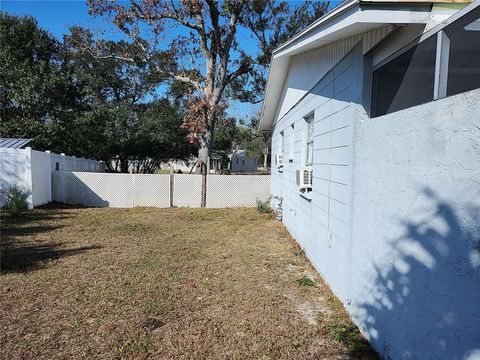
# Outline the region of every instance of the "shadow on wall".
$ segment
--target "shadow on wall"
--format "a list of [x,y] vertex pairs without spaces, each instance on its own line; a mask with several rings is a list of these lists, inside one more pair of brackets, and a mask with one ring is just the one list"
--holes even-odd
[[[420,221],[403,221],[404,234],[392,242],[391,263],[386,266],[376,266],[374,284],[370,290],[371,300],[359,305],[361,321],[375,344],[375,339],[388,339],[393,344],[392,349],[386,346],[379,349],[386,359],[450,359],[475,360],[480,359],[480,212],[479,199],[473,199],[459,211],[451,204],[445,201],[429,188],[425,188],[422,192],[432,206],[424,211],[426,216]],[[379,333],[388,329],[389,334]]]
[[60,172],[54,175],[54,200],[59,203],[64,203],[74,205],[80,205],[90,207],[110,207],[110,202],[100,197],[94,189],[93,189],[76,175],[70,172]]

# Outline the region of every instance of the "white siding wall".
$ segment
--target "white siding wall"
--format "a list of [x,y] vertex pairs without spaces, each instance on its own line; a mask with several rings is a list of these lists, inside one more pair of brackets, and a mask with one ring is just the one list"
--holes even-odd
[[[291,111],[274,125],[272,143],[273,156],[279,151],[280,131],[285,131],[285,149],[288,154],[289,141],[294,141],[294,159],[290,163],[286,155],[283,171],[272,168],[272,191],[275,206],[283,196],[283,220],[288,229],[341,300],[361,329],[384,357],[394,359],[480,359],[480,299],[480,129],[480,89],[376,118],[370,119],[362,106],[363,78],[362,47],[357,46]],[[301,168],[304,151],[305,122],[302,118],[315,110],[314,179],[311,201],[301,196],[295,181],[295,170]],[[292,136],[291,123],[295,126]]]
[[336,41],[326,46],[303,53],[292,57],[290,61],[289,71],[284,86],[281,100],[279,102],[277,118],[281,118],[304,96],[355,46],[362,40],[364,54],[368,51],[393,31],[393,27],[389,25],[378,28],[359,35]]
[[[353,129],[357,104],[361,99],[362,78],[363,64],[357,60],[362,57],[362,47],[360,43],[331,71],[323,79],[300,103],[275,126],[272,143],[273,154],[278,152],[279,131],[285,130],[285,148],[289,150],[290,142],[294,141],[294,158],[292,162],[286,160],[283,171],[272,170],[272,193],[274,197],[283,196],[284,222],[294,237],[299,241],[309,257],[318,269],[333,286],[334,290],[340,294],[344,293],[350,271],[348,265],[351,261],[351,212],[352,190]],[[299,189],[295,182],[295,172],[302,167],[305,151],[305,122],[304,117],[314,111],[314,120],[313,191],[310,200],[300,195]],[[317,255],[322,252],[331,254],[326,257]],[[290,125],[294,123],[294,132]]]

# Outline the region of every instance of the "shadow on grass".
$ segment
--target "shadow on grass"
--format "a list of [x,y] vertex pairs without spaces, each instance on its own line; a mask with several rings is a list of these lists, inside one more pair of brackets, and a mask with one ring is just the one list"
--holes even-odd
[[41,268],[46,262],[83,253],[87,251],[102,248],[101,246],[85,246],[73,248],[61,248],[65,245],[61,243],[41,244],[24,243],[16,244],[13,242],[9,242],[7,243],[2,243],[1,262],[1,270],[2,274],[16,272],[25,272]]
[[86,246],[71,248],[66,247],[66,244],[61,242],[36,241],[34,236],[44,233],[49,233],[67,226],[57,222],[75,215],[70,213],[54,211],[58,208],[50,208],[37,209],[30,211],[19,217],[12,217],[2,211],[1,218],[1,273],[26,272],[43,267],[49,261],[80,254],[86,251],[102,248],[99,246]]

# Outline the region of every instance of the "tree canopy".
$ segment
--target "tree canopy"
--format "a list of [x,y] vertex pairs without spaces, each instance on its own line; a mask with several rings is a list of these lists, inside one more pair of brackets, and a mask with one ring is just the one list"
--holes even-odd
[[[60,41],[41,28],[33,18],[0,14],[0,60],[2,68],[0,75],[0,130],[2,136],[34,138],[38,148],[104,160],[111,171],[127,171],[132,168],[147,172],[154,171],[162,161],[187,158],[198,150],[199,171],[205,170],[208,157],[212,152],[229,154],[241,147],[268,160],[269,136],[256,133],[254,124],[258,119],[254,117],[245,125],[228,115],[227,106],[231,100],[258,103],[262,99],[271,53],[275,48],[323,14],[328,9],[328,2],[310,1],[294,3],[271,0],[184,0],[179,2],[167,0],[87,0],[91,14],[108,18],[125,34],[120,40],[106,40],[86,29],[75,25]],[[174,28],[176,36],[168,36]],[[244,38],[250,43],[246,48]]]
[[[0,38],[2,45],[0,52],[2,71],[0,75],[1,91],[0,107],[1,115],[0,133],[6,137],[32,137],[37,148],[63,152],[105,161],[109,170],[126,172],[130,167],[143,172],[154,172],[162,161],[173,159],[187,159],[196,149],[187,141],[187,130],[181,128],[183,111],[181,105],[172,99],[158,96],[157,89],[165,79],[157,70],[165,57],[159,52],[146,63],[142,61],[132,62],[114,57],[101,59],[84,50],[97,46],[93,34],[85,29],[74,26],[61,42],[37,25],[32,17],[17,17],[0,13]],[[107,47],[112,54],[136,54],[143,51],[141,44],[124,41],[102,41],[102,46]]]

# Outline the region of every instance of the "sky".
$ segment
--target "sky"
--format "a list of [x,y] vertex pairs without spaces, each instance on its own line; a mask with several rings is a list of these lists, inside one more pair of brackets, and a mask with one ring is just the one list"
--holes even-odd
[[[95,17],[91,17],[88,13],[88,7],[85,0],[12,0],[0,0],[0,10],[16,16],[28,15],[33,16],[38,22],[41,27],[47,30],[59,39],[62,39],[63,35],[69,32],[68,30],[71,26],[78,25],[94,30],[105,30],[103,37],[108,39],[117,40],[123,37],[120,31],[110,24],[107,19]],[[246,103],[234,102],[229,102],[229,107],[227,112],[238,119],[242,118],[247,119],[259,112],[261,105],[254,105]],[[240,30],[238,34],[239,38],[239,42],[243,45],[244,49],[250,53],[255,53],[257,49],[256,43],[245,30]],[[173,38],[178,30],[172,29],[169,34]]]

